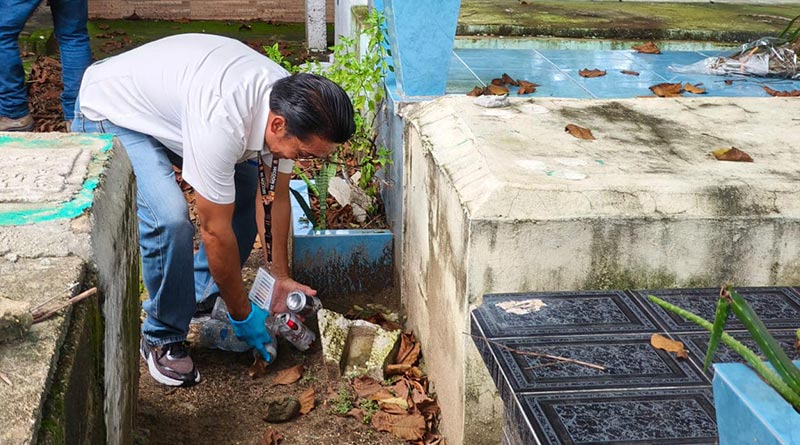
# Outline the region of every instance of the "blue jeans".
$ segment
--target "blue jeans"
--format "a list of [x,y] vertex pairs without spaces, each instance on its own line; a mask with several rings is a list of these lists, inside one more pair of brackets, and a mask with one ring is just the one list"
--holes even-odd
[[[142,326],[142,335],[154,346],[185,340],[190,321],[196,309],[196,303],[219,294],[218,288],[210,274],[205,247],[202,242],[198,251],[193,255],[194,226],[189,217],[188,205],[174,176],[173,165],[179,165],[183,160],[151,136],[133,131],[114,124],[107,120],[97,121],[87,120],[79,110],[80,104],[76,102],[74,119],[71,128],[73,132],[114,134],[119,139],[132,163],[137,185],[137,210],[143,279],[150,299],[142,304],[147,317]],[[248,257],[256,237],[255,200],[258,182],[257,165],[246,162],[235,165],[235,178],[236,196],[232,225],[239,247],[240,267]]]
[[[88,0],[51,0],[50,2],[56,37],[58,41],[61,55],[63,90],[61,98],[65,119],[70,121],[73,117],[73,110],[83,74],[92,59],[87,28],[88,12]],[[28,115],[27,87],[24,81],[24,72],[21,60],[18,39],[25,23],[42,0],[0,0],[0,116],[16,119]]]

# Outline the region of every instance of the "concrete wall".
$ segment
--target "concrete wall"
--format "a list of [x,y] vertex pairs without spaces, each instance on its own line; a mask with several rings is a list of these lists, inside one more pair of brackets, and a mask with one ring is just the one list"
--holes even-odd
[[[304,23],[306,19],[305,8],[305,0],[287,0],[283,1],[275,0],[89,0],[89,17],[112,19],[128,17],[134,13],[141,18],[152,19],[176,19],[187,18],[197,20],[256,20],[299,23]],[[327,22],[334,22],[334,0],[327,0]]]
[[135,208],[135,186],[132,168],[123,148],[109,135],[59,134],[0,134],[0,240],[0,295],[35,306],[58,304],[79,291],[97,286],[97,294],[91,300],[64,310],[49,320],[36,324],[24,338],[0,344],[0,369],[13,384],[0,386],[0,443],[21,444],[46,443],[132,443],[138,383],[139,269],[138,241]]
[[[499,444],[502,426],[502,406],[488,372],[469,337],[469,311],[481,303],[483,294],[501,292],[717,286],[728,281],[738,286],[800,285],[800,192],[795,159],[800,148],[789,139],[800,104],[784,100],[754,99],[618,101],[516,100],[508,110],[488,110],[475,106],[468,97],[445,97],[406,112],[402,297],[410,324],[421,340],[427,369],[438,394],[443,414],[443,430],[450,444]],[[708,157],[708,151],[718,145],[744,147],[757,161],[752,164],[724,163]],[[581,141],[564,132],[564,125],[573,121],[593,129],[597,141]],[[614,113],[625,110],[624,119]]]

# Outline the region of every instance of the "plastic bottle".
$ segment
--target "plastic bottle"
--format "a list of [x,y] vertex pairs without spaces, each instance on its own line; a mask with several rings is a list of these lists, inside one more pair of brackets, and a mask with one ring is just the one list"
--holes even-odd
[[211,318],[200,325],[199,338],[198,343],[200,347],[225,350],[235,352],[243,352],[252,348],[244,341],[239,339],[234,333],[231,324],[223,321]]

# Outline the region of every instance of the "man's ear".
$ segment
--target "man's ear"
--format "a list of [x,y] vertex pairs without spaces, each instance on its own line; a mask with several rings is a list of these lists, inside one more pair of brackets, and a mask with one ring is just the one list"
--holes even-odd
[[282,136],[286,130],[286,121],[284,117],[278,114],[271,113],[271,117],[269,121],[268,126],[269,131],[277,136]]

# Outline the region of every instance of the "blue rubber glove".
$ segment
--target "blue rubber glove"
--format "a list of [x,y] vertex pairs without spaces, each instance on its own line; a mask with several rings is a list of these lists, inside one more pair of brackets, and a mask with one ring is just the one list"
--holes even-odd
[[246,319],[240,321],[234,320],[228,313],[228,318],[230,319],[235,335],[239,338],[258,351],[269,364],[275,358],[267,351],[264,345],[272,342],[271,336],[266,327],[265,322],[270,313],[264,310],[250,301],[251,311]]

